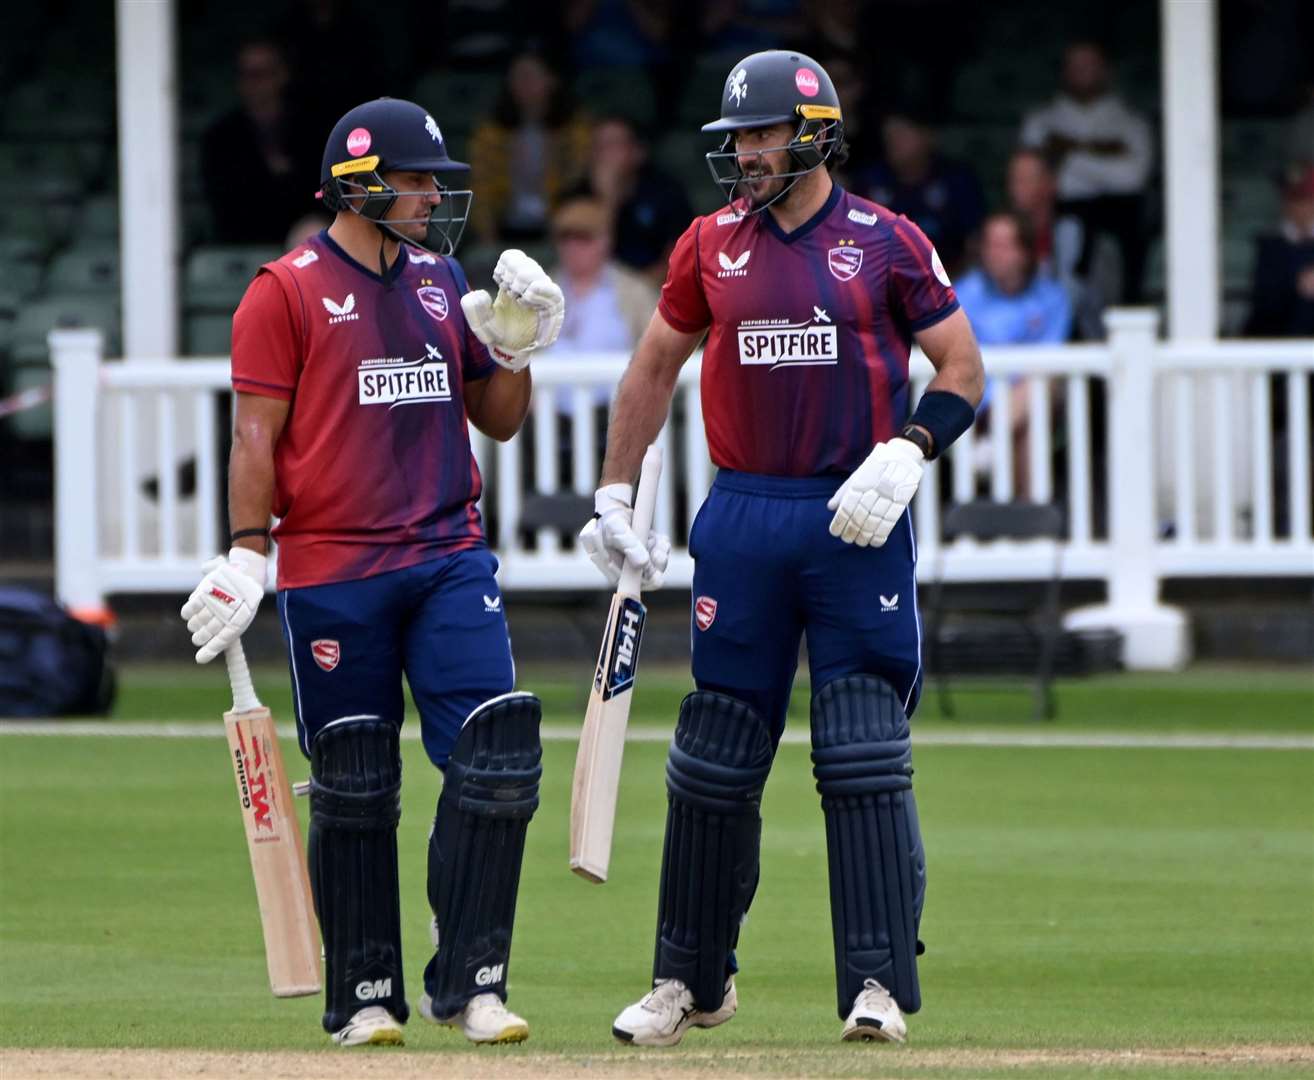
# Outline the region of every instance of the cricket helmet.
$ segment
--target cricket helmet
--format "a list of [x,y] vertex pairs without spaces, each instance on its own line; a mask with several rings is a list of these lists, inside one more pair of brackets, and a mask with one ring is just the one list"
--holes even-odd
[[845,141],[840,103],[832,81],[822,66],[802,53],[786,50],[770,50],[752,54],[733,66],[724,84],[720,118],[701,127],[704,132],[724,132],[726,136],[720,148],[705,155],[715,182],[721,187],[729,202],[734,202],[741,177],[739,158],[734,149],[735,131],[787,123],[796,125],[787,143],[761,151],[788,150],[793,170],[775,175],[788,181],[774,198],[749,210],[755,213],[784,197],[803,175],[837,157]]
[[[374,222],[379,229],[400,241],[413,242],[395,231],[393,224],[428,224],[428,236],[423,246],[445,256],[454,252],[469,215],[472,192],[463,185],[470,166],[450,159],[440,127],[431,115],[417,103],[386,97],[361,104],[347,112],[335,125],[327,141],[322,159],[320,197],[329,212],[352,211]],[[442,199],[425,218],[391,222],[383,220],[399,196],[420,193],[398,190],[383,181],[382,174],[393,170],[432,173]],[[447,179],[458,179],[459,186],[448,187]]]

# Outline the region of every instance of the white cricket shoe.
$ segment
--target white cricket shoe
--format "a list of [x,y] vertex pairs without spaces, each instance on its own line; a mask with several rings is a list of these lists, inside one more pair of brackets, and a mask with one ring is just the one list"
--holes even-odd
[[404,1041],[402,1024],[383,1006],[370,1006],[356,1012],[345,1026],[331,1036],[335,1043],[342,1046],[373,1045],[402,1045]]
[[468,1001],[462,1010],[446,1018],[434,1016],[432,999],[425,993],[421,998],[419,1008],[421,1016],[439,1025],[459,1028],[469,1041],[479,1044],[520,1043],[529,1037],[529,1028],[526,1021],[508,1009],[497,994],[489,992],[478,995]]
[[696,1009],[692,992],[680,979],[662,979],[641,999],[621,1012],[613,1023],[613,1035],[620,1041],[641,1046],[672,1046],[678,1044],[690,1027],[711,1028],[730,1020],[737,1012],[737,994],[733,979],[727,979],[725,996],[721,1007],[711,1013]]
[[846,1041],[883,1041],[903,1043],[906,1039],[907,1033],[906,1024],[900,1009],[891,996],[880,983],[869,978],[864,981],[864,988],[857,996],[843,1029],[842,1039]]

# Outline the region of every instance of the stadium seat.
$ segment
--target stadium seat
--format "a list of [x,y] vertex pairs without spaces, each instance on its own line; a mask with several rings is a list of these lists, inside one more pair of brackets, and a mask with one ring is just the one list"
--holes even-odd
[[613,70],[595,69],[581,72],[575,82],[575,96],[582,108],[595,118],[611,115],[619,115],[629,119],[639,130],[650,130],[657,120],[657,106],[656,95],[651,81],[640,73],[625,69]]
[[5,267],[3,281],[0,285],[4,292],[16,300],[32,295],[39,287],[44,270],[45,246],[30,238],[0,234],[0,264]]
[[16,363],[41,362],[48,354],[47,335],[53,328],[98,327],[105,333],[106,353],[113,354],[119,351],[120,323],[117,300],[111,295],[89,295],[65,294],[56,296],[47,296],[28,302],[19,310],[13,329],[13,357]]
[[1266,174],[1276,177],[1284,166],[1290,132],[1289,122],[1285,120],[1223,120],[1221,127],[1222,158],[1225,170],[1237,169],[1252,173]]
[[187,258],[185,276],[185,305],[188,313],[215,312],[231,315],[260,266],[279,257],[282,253],[280,248],[263,246],[213,246],[198,248]]
[[120,259],[117,245],[100,243],[93,246],[76,247],[56,256],[48,269],[44,285],[46,291],[52,294],[73,293],[104,293],[116,295],[120,288]]
[[0,124],[7,135],[28,138],[99,139],[113,124],[113,94],[106,94],[104,84],[95,78],[42,78],[25,84],[10,91]]
[[941,525],[945,544],[966,536],[979,542],[1052,540],[1053,570],[1039,597],[1034,591],[1020,586],[955,589],[951,600],[945,594],[943,546],[937,559],[924,615],[926,668],[936,679],[942,712],[947,718],[954,715],[947,673],[956,664],[949,654],[960,651],[952,631],[945,629],[945,615],[951,606],[954,612],[1002,619],[1022,630],[1020,656],[1003,655],[1015,642],[1006,633],[992,632],[981,640],[994,642],[1001,654],[993,660],[980,656],[987,669],[1009,670],[1035,665],[1034,712],[1036,719],[1054,719],[1057,709],[1052,690],[1052,675],[1061,632],[1059,602],[1064,515],[1060,505],[980,500],[948,506]]
[[185,344],[186,354],[190,356],[227,356],[231,350],[231,339],[232,317],[228,314],[205,313],[189,315],[185,323]]
[[1225,232],[1222,243],[1221,262],[1221,272],[1224,296],[1235,298],[1247,296],[1253,283],[1253,273],[1256,251],[1255,238],[1248,233],[1239,233]]
[[81,239],[117,243],[119,231],[119,203],[116,195],[107,193],[94,196],[86,200],[79,211],[77,231]]

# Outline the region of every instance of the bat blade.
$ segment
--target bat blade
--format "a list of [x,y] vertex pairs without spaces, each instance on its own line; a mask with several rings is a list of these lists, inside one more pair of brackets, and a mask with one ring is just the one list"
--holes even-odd
[[607,881],[621,766],[646,609],[638,597],[618,593],[613,596],[580,739],[572,791],[570,868],[579,875],[598,884]]
[[301,832],[272,716],[267,708],[225,712],[224,721],[260,912],[270,986],[275,997],[317,995],[321,990],[320,962],[321,950]]

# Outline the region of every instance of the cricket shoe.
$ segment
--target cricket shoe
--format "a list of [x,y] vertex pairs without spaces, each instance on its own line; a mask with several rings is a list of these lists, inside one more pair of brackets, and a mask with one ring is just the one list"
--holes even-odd
[[459,1028],[469,1041],[479,1044],[505,1044],[525,1041],[529,1035],[529,1028],[526,1021],[508,1009],[497,994],[488,992],[476,996],[468,1001],[462,1010],[446,1018],[434,1016],[432,998],[427,993],[422,996],[419,1007],[420,1015],[439,1025]]
[[864,988],[857,996],[843,1029],[842,1039],[846,1041],[883,1041],[903,1043],[906,1039],[907,1028],[901,1011],[891,996],[880,983],[869,978],[864,981]]
[[659,979],[653,989],[641,999],[621,1012],[613,1023],[613,1035],[620,1041],[641,1046],[672,1046],[679,1043],[690,1027],[711,1028],[730,1020],[737,1012],[737,994],[733,979],[727,979],[724,999],[718,1010],[707,1012],[697,1009],[692,992],[680,979]]
[[374,1045],[403,1045],[403,1027],[388,1010],[381,1006],[371,1006],[357,1011],[343,1028],[332,1034],[333,1041],[340,1046]]

